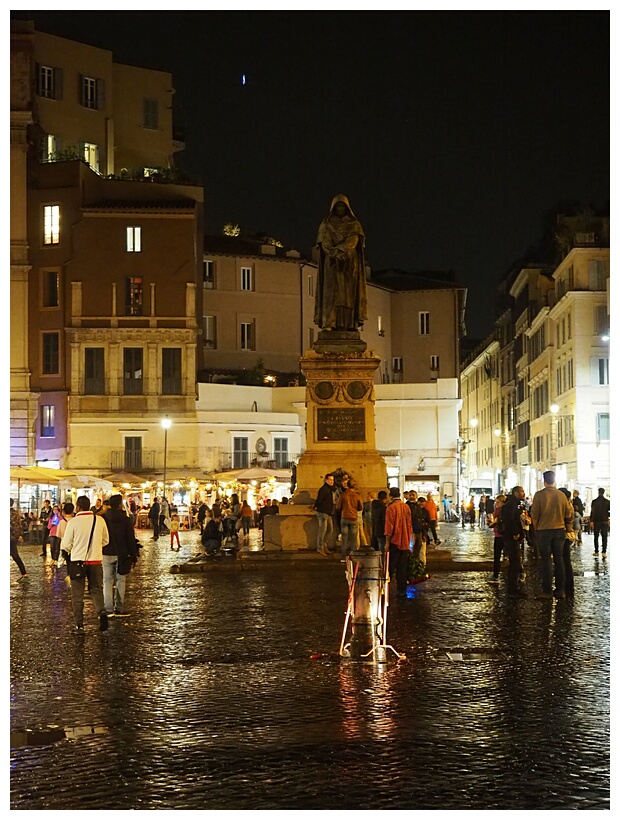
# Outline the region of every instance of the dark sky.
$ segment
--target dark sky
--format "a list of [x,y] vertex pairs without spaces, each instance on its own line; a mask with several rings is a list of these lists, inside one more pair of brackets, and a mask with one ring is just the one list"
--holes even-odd
[[470,336],[483,336],[491,329],[493,291],[506,270],[541,234],[543,213],[565,200],[606,207],[609,196],[609,12],[204,12],[112,12],[22,12],[41,30],[111,49],[116,60],[171,71],[174,80],[177,120],[186,127],[186,150],[177,156],[178,165],[204,183],[207,230],[218,233],[226,221],[238,222],[246,234],[262,231],[308,253],[334,193],[346,193],[367,234],[367,259],[374,268],[453,270],[469,289],[467,323]]

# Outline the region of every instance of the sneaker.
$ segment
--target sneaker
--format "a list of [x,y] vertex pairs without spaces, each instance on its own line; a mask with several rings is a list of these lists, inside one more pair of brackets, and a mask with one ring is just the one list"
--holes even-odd
[[493,576],[487,580],[490,583],[499,584],[499,577],[495,576]]
[[28,574],[24,574],[18,579],[18,583],[27,584],[31,581],[30,580]]
[[606,552],[603,552],[602,554],[602,558],[605,559],[606,559]]
[[598,551],[594,551],[593,554],[593,556],[598,557],[599,554]]
[[438,540],[434,542],[435,546],[437,546],[441,544],[442,542]]
[[99,630],[104,631],[108,630],[109,625],[108,616],[107,612],[105,610],[99,613]]

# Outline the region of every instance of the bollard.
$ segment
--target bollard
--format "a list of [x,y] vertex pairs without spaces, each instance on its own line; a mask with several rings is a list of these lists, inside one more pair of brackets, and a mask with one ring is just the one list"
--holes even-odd
[[355,587],[352,600],[352,634],[349,646],[349,657],[353,660],[386,661],[385,648],[382,643],[382,624],[383,616],[381,591],[382,587],[383,555],[370,547],[363,547],[354,552],[351,557],[358,565],[354,583]]

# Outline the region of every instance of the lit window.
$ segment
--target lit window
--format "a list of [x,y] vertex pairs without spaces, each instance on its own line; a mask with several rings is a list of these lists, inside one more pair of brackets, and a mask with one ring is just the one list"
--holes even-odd
[[419,335],[430,335],[430,312],[419,312]]
[[241,290],[247,291],[251,291],[253,289],[252,274],[252,269],[248,267],[241,267]]
[[144,128],[154,130],[158,129],[158,101],[154,99],[148,99],[144,98]]
[[126,292],[125,315],[130,316],[143,316],[143,282],[142,277],[126,277]]
[[42,375],[57,375],[59,372],[59,332],[42,333]]
[[217,337],[216,333],[217,329],[216,316],[212,315],[203,316],[204,330],[204,344],[207,349],[217,349]]
[[53,161],[59,151],[59,142],[56,136],[49,134],[47,134],[43,137],[41,149],[41,161],[46,162]]
[[242,322],[240,326],[241,332],[241,350],[255,350],[254,335],[254,322]]
[[144,167],[143,170],[143,176],[146,178],[153,176],[155,174],[157,174],[159,169],[155,167]]
[[54,432],[55,422],[55,407],[52,405],[41,405],[41,437],[54,437],[55,431]]
[[213,260],[203,260],[203,283],[205,288],[211,289],[215,289],[215,264]]
[[127,227],[126,232],[127,252],[141,252],[141,227]]
[[383,327],[382,317],[383,316],[379,315],[377,317],[378,335],[382,337],[385,336],[385,331]]
[[44,245],[52,245],[59,244],[60,212],[60,205],[48,205],[44,207]]
[[99,172],[99,147],[95,144],[85,142],[80,144],[81,152],[81,156],[93,170]]

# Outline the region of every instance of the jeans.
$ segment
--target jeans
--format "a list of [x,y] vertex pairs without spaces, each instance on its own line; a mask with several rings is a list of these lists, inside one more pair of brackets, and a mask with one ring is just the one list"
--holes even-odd
[[245,516],[240,520],[242,520],[242,524],[244,536],[249,536],[250,529],[251,525],[251,520],[252,520],[250,516]]
[[[124,599],[126,580],[127,576],[118,574],[118,556],[102,554],[103,580],[103,593],[105,609],[109,613],[123,610]],[[116,588],[113,595],[113,588],[115,584]]]
[[25,567],[21,558],[19,555],[17,547],[17,541],[10,540],[10,554],[14,561],[17,563],[20,573],[22,576],[27,574]]
[[507,582],[508,593],[514,593],[518,592],[521,575],[523,569],[521,557],[521,542],[515,539],[511,536],[505,536],[503,539],[503,547],[509,559],[509,564]]
[[493,558],[493,575],[496,579],[499,577],[501,564],[502,552],[504,548],[504,540],[502,536],[497,536],[494,538],[493,551],[494,551]]
[[437,536],[437,520],[435,519],[431,519],[430,524],[430,531],[431,531],[434,543],[437,544],[439,540]]
[[401,549],[394,544],[390,544],[389,549],[389,570],[390,576],[396,575],[397,590],[399,594],[406,594],[407,584],[407,578],[409,563],[411,552],[407,549]]
[[333,527],[332,516],[329,514],[316,511],[318,525],[317,546],[317,552],[328,548],[328,541],[332,534]]
[[56,536],[49,536],[51,558],[56,561],[58,560],[60,553],[60,543],[61,539]]
[[341,531],[342,537],[341,552],[341,556],[343,559],[357,547],[358,525],[358,519],[353,520],[349,519],[341,518]]
[[87,564],[85,567],[85,577],[75,580],[71,579],[71,589],[73,613],[76,625],[83,626],[83,614],[85,583],[88,578],[88,588],[97,616],[105,610],[102,586],[103,573],[101,564]]
[[564,529],[554,529],[552,530],[537,530],[536,535],[537,545],[540,553],[542,576],[542,588],[544,593],[552,593],[552,555],[555,571],[555,577],[556,593],[565,593],[565,579],[563,551],[566,534]]
[[160,531],[159,522],[159,517],[155,518],[150,519],[153,526],[153,537],[154,539],[158,539]]
[[599,523],[594,521],[594,551],[598,553],[599,545],[599,533],[602,538],[602,552],[606,554],[607,548],[607,541],[609,529],[609,525],[604,522]]
[[386,535],[378,535],[373,537],[373,539],[376,543],[376,546],[374,546],[374,549],[381,552],[383,554],[385,553],[386,541]]

